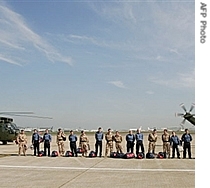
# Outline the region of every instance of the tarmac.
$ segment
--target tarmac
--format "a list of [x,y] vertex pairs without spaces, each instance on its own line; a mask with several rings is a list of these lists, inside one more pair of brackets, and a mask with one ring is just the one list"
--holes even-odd
[[[18,146],[14,143],[10,143],[6,145],[0,145],[0,187],[7,187],[28,188],[32,187],[55,188],[64,188],[71,187],[75,188],[84,187],[97,187],[102,188],[113,187],[148,188],[146,187],[167,188],[175,187],[184,188],[195,188],[195,159],[157,159],[159,158],[151,159],[119,159],[99,157],[94,158],[82,157],[80,153],[78,157],[39,157],[33,156],[33,150],[27,149],[27,156],[17,156]],[[159,135],[155,153],[162,151],[161,132]],[[94,151],[94,135],[89,135],[90,145],[90,149]],[[192,157],[195,158],[195,136],[193,135],[192,150]],[[54,135],[51,147],[51,151],[58,149],[55,141],[55,137]],[[146,152],[148,148],[147,136],[145,135],[144,142]],[[69,150],[69,142],[66,140],[65,145],[66,150]],[[103,154],[104,156],[105,144],[105,140],[103,146]],[[126,145],[125,141],[123,141],[124,151]],[[28,136],[28,140],[31,141],[31,136]],[[43,147],[41,143],[41,150]]]

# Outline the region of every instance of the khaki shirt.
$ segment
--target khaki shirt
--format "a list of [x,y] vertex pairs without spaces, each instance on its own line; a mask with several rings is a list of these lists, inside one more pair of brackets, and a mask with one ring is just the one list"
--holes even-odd
[[64,133],[62,132],[58,132],[57,137],[57,142],[62,141],[63,141],[63,137],[66,137]]
[[81,142],[85,142],[89,143],[89,140],[87,136],[86,135],[85,133],[84,135],[80,135],[80,145],[81,143]]
[[17,142],[19,143],[23,143],[23,142],[27,143],[27,139],[26,134],[22,134],[20,133],[17,138]]
[[105,139],[107,142],[112,141],[113,141],[113,135],[112,134],[106,133],[105,138]]
[[148,141],[152,142],[156,142],[157,140],[157,135],[156,134],[150,133],[148,136]]
[[114,139],[116,143],[121,143],[122,141],[122,136],[120,135],[116,135],[115,134]]
[[165,142],[169,142],[170,140],[170,136],[167,132],[167,134],[163,134],[162,137],[162,141]]

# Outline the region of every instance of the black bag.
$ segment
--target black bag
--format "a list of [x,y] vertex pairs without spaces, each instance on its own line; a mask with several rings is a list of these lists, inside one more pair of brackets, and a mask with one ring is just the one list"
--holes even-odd
[[54,150],[55,151],[52,151],[51,157],[57,157],[58,156],[58,152]]
[[96,157],[96,152],[94,151],[90,151],[89,156],[89,157],[94,158],[92,157]]
[[157,158],[164,159],[162,158],[166,158],[166,153],[162,152],[160,152],[157,154]]
[[145,158],[145,154],[143,152],[139,152],[136,157],[136,158],[141,159]]
[[66,157],[73,157],[74,155],[74,153],[70,151],[66,151],[65,156]]
[[84,153],[83,149],[79,147],[78,147],[76,151],[78,152],[76,153],[81,153],[79,154]]
[[125,154],[124,153],[112,152],[110,154],[110,158],[123,158]]
[[39,150],[38,156],[40,157],[44,156],[44,151],[42,149],[40,152]]
[[124,158],[125,154],[123,153],[117,153],[117,158]]
[[126,153],[125,155],[124,153],[124,158],[127,159],[135,158],[135,154],[133,153]]
[[152,153],[148,152],[146,155],[146,158],[149,159],[154,159],[155,157],[156,156]]
[[110,158],[117,158],[118,156],[117,157],[117,152],[111,152],[110,154]]

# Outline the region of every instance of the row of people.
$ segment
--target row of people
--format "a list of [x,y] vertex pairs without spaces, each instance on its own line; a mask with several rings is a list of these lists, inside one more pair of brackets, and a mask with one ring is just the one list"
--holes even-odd
[[[181,136],[181,141],[173,130],[172,135],[170,135],[165,128],[163,135],[162,133],[163,151],[169,159],[170,157],[170,151],[172,147],[172,158],[176,157],[175,156],[175,150],[177,153],[177,157],[180,158],[180,154],[178,146],[183,144],[183,158],[186,158],[186,151],[188,150],[189,159],[191,156],[191,147],[190,142],[192,141],[192,137],[190,134],[188,129],[185,129],[185,133]],[[139,128],[134,135],[130,129],[129,132],[126,136],[126,152],[134,153],[134,146],[136,143],[136,155],[140,151],[144,153],[145,152],[143,140],[143,134]],[[50,144],[52,140],[51,134],[46,130],[42,138],[39,134],[36,129],[32,135],[32,142],[34,150],[34,157],[38,154],[40,150],[39,146],[42,141],[44,144],[44,155],[50,156]],[[113,152],[113,144],[115,141],[115,148],[118,153],[123,153],[123,149],[122,144],[123,138],[117,130],[114,136],[111,131],[110,127],[105,135],[106,144],[105,147],[105,158],[109,153]],[[102,157],[102,145],[104,137],[104,134],[100,126],[95,134],[95,153],[101,157]],[[59,155],[63,156],[65,151],[64,147],[64,143],[66,140],[66,136],[63,131],[59,127],[56,138],[56,142],[58,146]],[[84,131],[81,131],[81,134],[79,138],[79,146],[83,151],[82,156],[87,156],[87,153],[90,148],[88,136],[86,135]],[[148,148],[148,152],[151,152],[155,154],[155,150],[157,139],[157,132],[155,128],[148,136],[148,142],[149,140]],[[22,149],[24,156],[26,151],[27,139],[22,129],[17,138],[17,142],[19,145],[19,150],[18,154],[20,155]],[[77,156],[77,141],[78,141],[77,137],[71,129],[68,139],[70,143],[70,149],[74,154],[74,156]]]

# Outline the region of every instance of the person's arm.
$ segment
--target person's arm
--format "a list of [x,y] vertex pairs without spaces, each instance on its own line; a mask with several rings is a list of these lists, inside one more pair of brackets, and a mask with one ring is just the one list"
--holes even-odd
[[34,142],[34,132],[32,135],[32,145]]

